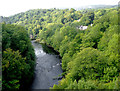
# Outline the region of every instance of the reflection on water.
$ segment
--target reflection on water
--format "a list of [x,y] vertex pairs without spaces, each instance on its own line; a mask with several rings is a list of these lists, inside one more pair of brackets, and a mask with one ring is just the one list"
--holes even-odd
[[47,54],[52,54],[59,55],[59,53],[55,51],[52,47],[49,47],[45,44],[41,44],[44,52],[49,53]]

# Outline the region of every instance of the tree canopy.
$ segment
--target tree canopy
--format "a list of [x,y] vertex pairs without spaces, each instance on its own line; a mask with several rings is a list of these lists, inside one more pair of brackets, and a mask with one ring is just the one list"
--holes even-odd
[[[22,67],[22,64],[29,65],[22,69],[19,69],[18,72],[20,72],[20,70],[25,70],[29,73],[31,78],[32,72],[30,75],[29,71],[32,70],[33,72],[33,65],[34,55],[32,47],[28,38],[28,34],[32,35],[37,41],[38,39],[40,43],[45,43],[49,45],[59,52],[61,57],[62,57],[62,68],[64,72],[63,74],[63,78],[59,83],[58,85],[54,85],[52,89],[120,89],[120,86],[119,81],[120,83],[119,76],[120,71],[119,64],[120,56],[118,51],[119,47],[119,39],[120,35],[119,32],[118,17],[119,9],[115,8],[110,8],[108,9],[93,9],[81,10],[81,11],[73,9],[42,9],[30,10],[24,13],[17,14],[13,16],[9,17],[9,21],[6,23],[13,23],[14,25],[3,25],[3,46],[4,52],[5,54],[7,50],[7,55],[11,55],[15,60],[14,60],[16,64],[16,57],[15,59],[12,55],[14,53],[20,61],[23,59],[22,63],[17,62],[20,63]],[[9,81],[10,86],[12,86],[13,85],[17,90],[19,87],[19,79],[17,78],[22,78],[18,76],[15,80]],[[12,67],[7,65],[10,63],[7,61],[11,58],[5,56],[4,61],[5,59],[5,63],[4,69],[7,67]],[[81,25],[83,26],[87,26],[87,29],[83,30],[78,29]],[[25,26],[25,27],[27,31],[22,31],[24,27],[16,26],[16,25],[20,25]],[[14,86],[13,84],[15,83],[18,84]],[[26,79],[25,75],[23,78]],[[22,59],[21,57],[20,55],[22,55]],[[26,69],[28,66],[27,71]],[[11,75],[10,78],[12,79]],[[13,74],[15,73],[10,73]],[[21,74],[23,73],[18,73]]]
[[34,72],[34,65],[35,57],[34,50],[32,46],[27,32],[24,28],[24,27],[8,24],[2,24],[2,55],[2,90],[4,91],[8,90],[13,91],[22,89],[28,86],[32,80]]

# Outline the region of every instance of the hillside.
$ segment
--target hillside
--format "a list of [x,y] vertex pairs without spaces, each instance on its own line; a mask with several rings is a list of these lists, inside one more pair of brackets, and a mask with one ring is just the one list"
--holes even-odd
[[77,10],[86,9],[100,9],[113,8],[117,8],[119,6],[117,5],[86,5],[88,6],[84,6],[82,7],[76,8]]
[[[87,9],[78,11],[72,8],[70,9],[40,9],[30,10],[26,12],[17,14],[13,16],[9,17],[9,21],[6,22],[8,23],[12,23],[12,24],[24,26],[28,32],[28,34],[33,35],[33,39],[34,37],[39,43],[43,42],[51,46],[57,51],[59,52],[61,57],[62,57],[62,68],[64,72],[62,75],[63,75],[63,79],[60,81],[58,85],[54,85],[52,89],[120,89],[119,78],[120,69],[119,66],[119,55],[120,57],[118,50],[119,49],[118,40],[120,36],[118,26],[118,13],[120,10],[116,8],[94,9]],[[82,25],[88,27],[84,31],[79,29],[78,27]]]

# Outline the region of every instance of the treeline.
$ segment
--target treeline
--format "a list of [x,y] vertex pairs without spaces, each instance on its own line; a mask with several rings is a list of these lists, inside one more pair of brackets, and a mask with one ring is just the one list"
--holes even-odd
[[28,89],[28,87],[32,81],[34,73],[34,69],[35,57],[34,50],[31,44],[31,42],[29,38],[29,36],[27,32],[24,27],[8,24],[6,24],[2,23],[2,91],[15,91]]
[[17,14],[8,18],[10,19],[8,20],[7,23],[11,23],[19,25],[25,26],[25,27],[28,31],[28,33],[33,35],[35,38],[35,35],[39,33],[40,30],[46,30],[47,28],[47,26],[57,24],[69,24],[69,23],[79,19],[83,16],[82,15],[80,11],[76,11],[75,9],[69,9],[71,10],[67,9],[63,10],[59,9],[38,9],[36,10],[30,10],[24,13]]
[[[64,78],[60,81],[58,85],[54,85],[52,89],[119,89],[120,85],[118,77],[119,77],[120,70],[119,65],[119,57],[118,48],[119,50],[118,40],[120,36],[118,26],[118,16],[119,12],[120,12],[118,8],[113,8],[109,9],[96,9],[98,10],[93,9],[78,11],[74,9],[66,9],[62,10],[58,9],[45,9],[31,10],[24,13],[21,13],[14,16],[11,16],[10,19],[9,23],[24,25],[28,31],[28,33],[33,35],[36,39],[38,41],[52,46],[55,50],[59,52],[61,57],[62,57],[62,68],[64,72],[63,74]],[[87,26],[89,27],[85,30],[80,30],[79,27],[82,25]]]

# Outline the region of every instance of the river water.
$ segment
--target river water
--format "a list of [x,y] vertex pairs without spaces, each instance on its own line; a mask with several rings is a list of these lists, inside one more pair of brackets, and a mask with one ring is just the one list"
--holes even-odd
[[54,84],[58,84],[58,75],[61,75],[62,71],[61,66],[59,65],[61,65],[59,57],[59,56],[60,55],[50,54],[46,52],[42,50],[44,50],[41,44],[37,43],[36,44],[33,40],[32,43],[32,44],[34,48],[36,56],[36,63],[35,72],[34,70],[35,75],[34,80],[31,87],[33,89],[31,90],[40,89],[48,89],[54,85]]

